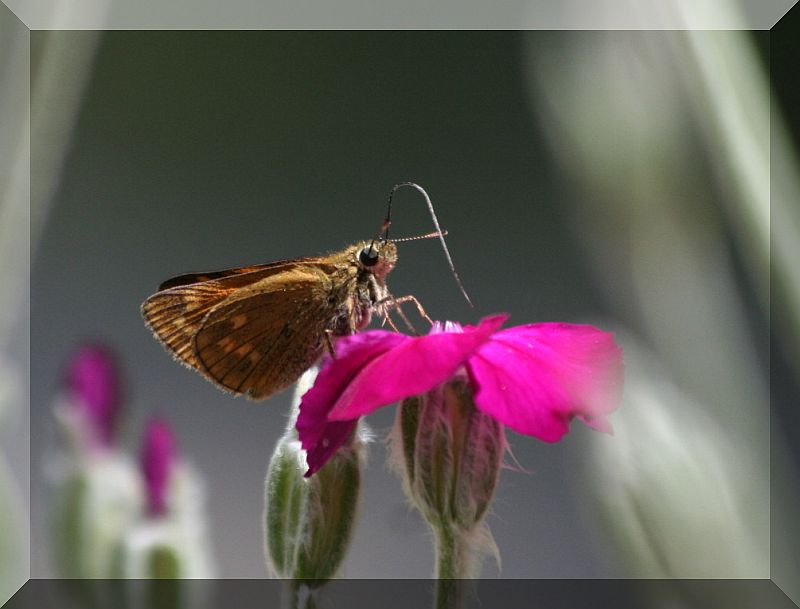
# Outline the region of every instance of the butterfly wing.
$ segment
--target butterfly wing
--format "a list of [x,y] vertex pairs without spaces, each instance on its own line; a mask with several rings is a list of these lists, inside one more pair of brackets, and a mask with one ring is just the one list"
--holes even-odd
[[223,388],[236,394],[244,394],[253,399],[262,399],[289,386],[321,356],[323,348],[324,332],[336,313],[336,304],[329,298],[332,288],[330,276],[318,268],[300,268],[291,272],[268,278],[248,288],[214,309],[208,314],[194,338],[195,354],[203,366],[205,375]]
[[[297,261],[286,261],[280,263],[255,267],[246,267],[248,272],[238,272],[244,269],[234,269],[212,273],[183,275],[164,282],[157,293],[148,298],[140,308],[146,323],[156,337],[180,362],[199,370],[200,365],[193,352],[192,339],[199,328],[206,314],[236,291],[272,275],[292,269],[297,266]],[[198,278],[216,276],[213,280],[202,280]]]
[[299,264],[318,264],[324,261],[320,258],[307,257],[303,258],[285,260],[262,264],[202,273],[188,273],[173,277],[165,281],[157,289],[161,291],[176,287],[198,283],[203,283],[213,280],[230,280],[239,276],[246,276],[238,281],[227,281],[225,285],[245,285],[258,280],[266,276],[294,268]]
[[336,306],[330,299],[332,269],[320,264],[308,265],[306,260],[259,267],[252,271],[233,274],[196,283],[178,283],[148,299],[143,306],[144,316],[156,336],[183,362],[196,369],[225,390],[261,400],[293,383],[321,354],[323,333],[336,313]]

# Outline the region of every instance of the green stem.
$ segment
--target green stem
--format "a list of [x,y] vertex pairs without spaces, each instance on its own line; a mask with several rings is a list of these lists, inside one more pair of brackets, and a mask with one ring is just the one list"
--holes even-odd
[[464,580],[468,577],[469,567],[471,560],[471,552],[468,544],[461,533],[444,524],[436,529],[436,609],[459,609],[463,606],[464,588]]

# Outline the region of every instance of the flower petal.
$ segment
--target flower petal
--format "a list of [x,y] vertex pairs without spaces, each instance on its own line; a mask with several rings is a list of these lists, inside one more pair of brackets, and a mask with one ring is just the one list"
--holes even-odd
[[309,477],[321,469],[340,447],[346,444],[354,432],[358,424],[358,419],[344,421],[326,421],[321,429],[321,438],[317,443],[306,446],[301,443],[306,452],[306,461],[308,468],[304,476]]
[[596,429],[610,431],[610,425],[604,416],[616,408],[621,398],[622,382],[622,353],[611,334],[602,332],[591,326],[559,323],[543,323],[516,327],[498,332],[470,358],[467,366],[475,391],[475,405],[515,431],[551,442],[559,440],[568,430],[570,420],[577,415]]
[[411,338],[394,332],[375,330],[343,338],[336,343],[336,359],[326,361],[318,375],[312,388],[304,394],[300,404],[296,427],[302,448],[306,450],[308,469],[306,476],[312,475],[348,440],[358,421],[328,422],[328,413],[351,379],[369,360]]
[[[463,363],[468,355],[502,325],[507,315],[498,315],[484,319],[477,327],[468,326],[461,332],[440,332],[421,337],[409,337],[398,333],[375,330],[341,338],[336,344],[336,359],[326,361],[312,388],[303,396],[296,425],[301,445],[307,452],[308,476],[318,471],[337,449],[347,441],[355,428],[359,416],[408,396],[424,392],[446,379]],[[339,407],[338,415],[333,416],[333,409]],[[401,355],[388,357],[398,351]]]
[[407,339],[369,361],[353,378],[338,398],[328,414],[328,420],[350,420],[369,413],[378,408],[411,396],[426,392],[450,377],[478,347],[485,343],[500,327],[508,315],[496,315],[482,319],[478,326],[466,326],[462,332],[440,332]]

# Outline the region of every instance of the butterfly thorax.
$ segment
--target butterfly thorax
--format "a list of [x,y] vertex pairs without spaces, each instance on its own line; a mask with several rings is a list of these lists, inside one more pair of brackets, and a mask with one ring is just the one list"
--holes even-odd
[[[348,335],[359,331],[369,325],[373,312],[385,314],[384,307],[390,296],[386,283],[386,276],[394,268],[397,258],[396,247],[392,242],[386,243],[362,242],[346,249],[341,263],[336,265],[338,272],[348,276],[341,282],[334,281],[333,285],[339,286],[332,298],[338,305],[337,313],[329,329],[337,336]],[[372,247],[377,255],[375,262],[367,267],[359,258],[360,254]]]

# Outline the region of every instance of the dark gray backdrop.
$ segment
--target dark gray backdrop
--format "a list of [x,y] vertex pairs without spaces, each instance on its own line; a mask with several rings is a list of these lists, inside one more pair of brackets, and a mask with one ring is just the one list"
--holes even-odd
[[[174,363],[143,326],[137,307],[163,279],[178,274],[322,253],[373,235],[383,218],[387,192],[396,181],[415,180],[431,193],[460,274],[476,305],[471,311],[462,300],[435,241],[403,245],[390,285],[396,295],[415,293],[433,317],[473,322],[486,314],[507,310],[513,323],[546,320],[578,321],[615,318],[597,297],[569,227],[564,185],[555,181],[549,157],[533,119],[522,74],[520,33],[475,33],[111,32],[104,34],[55,201],[33,265],[31,296],[32,518],[32,576],[48,576],[47,505],[41,458],[52,433],[51,408],[64,362],[80,339],[103,339],[119,352],[125,373],[128,412],[125,441],[134,446],[144,418],[156,411],[173,421],[182,452],[206,475],[212,537],[222,577],[262,577],[265,573],[262,549],[263,478],[271,451],[285,423],[288,393],[258,405],[223,394],[196,374]],[[502,577],[612,577],[622,575],[584,507],[590,500],[579,483],[588,430],[578,424],[562,443],[551,445],[511,434],[514,455],[530,473],[504,471],[490,523],[503,557]],[[343,575],[354,577],[428,577],[434,565],[425,524],[406,506],[399,482],[386,468],[383,442],[372,445],[360,523]],[[421,199],[409,191],[398,196],[394,228],[396,236],[432,230]],[[392,422],[392,408],[369,418],[380,439]]]

